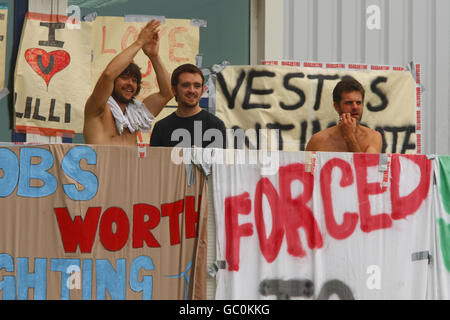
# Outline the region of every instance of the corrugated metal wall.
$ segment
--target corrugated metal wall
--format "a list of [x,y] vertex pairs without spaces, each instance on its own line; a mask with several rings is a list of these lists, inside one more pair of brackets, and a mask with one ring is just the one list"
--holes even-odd
[[450,111],[450,0],[284,0],[284,10],[283,55],[280,59],[331,62],[347,62],[405,66],[412,61],[421,65],[422,75],[421,80],[424,90],[422,97],[423,107],[423,152],[427,154],[450,154]]

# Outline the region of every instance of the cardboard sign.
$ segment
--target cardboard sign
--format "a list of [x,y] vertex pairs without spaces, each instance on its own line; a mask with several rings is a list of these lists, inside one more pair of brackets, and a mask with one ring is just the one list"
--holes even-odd
[[188,186],[186,172],[184,164],[177,165],[172,162],[170,149],[155,148],[144,158],[137,157],[137,147],[118,147],[77,145],[44,145],[32,147],[0,147],[0,162],[3,175],[0,180],[0,203],[2,210],[0,217],[0,297],[7,299],[206,299],[206,243],[207,194],[205,177],[199,169],[194,169],[195,185]]
[[[145,26],[145,22],[125,22],[123,17],[97,17],[95,21],[78,23],[74,28],[75,22],[65,18],[51,20],[50,16],[34,14],[29,14],[25,20],[16,69],[15,86],[15,107],[16,115],[15,120],[16,130],[47,135],[72,136],[76,133],[82,133],[84,120],[84,106],[102,71],[113,58],[136,39],[141,29]],[[194,63],[199,47],[199,27],[190,24],[190,20],[176,19],[166,19],[161,26],[161,36],[159,53],[166,68],[170,72],[179,65],[185,63]],[[142,99],[151,93],[159,91],[150,61],[143,52],[139,52],[134,61],[140,66],[143,76],[142,89],[138,99]]]

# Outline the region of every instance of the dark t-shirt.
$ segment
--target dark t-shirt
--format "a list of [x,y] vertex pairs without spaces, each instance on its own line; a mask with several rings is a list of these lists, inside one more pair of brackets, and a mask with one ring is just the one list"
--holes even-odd
[[218,118],[214,115],[202,109],[198,114],[188,117],[180,117],[174,112],[165,118],[157,122],[151,135],[150,146],[175,147],[180,147],[189,148],[194,145],[198,147],[207,148],[226,148],[226,130],[223,121]]

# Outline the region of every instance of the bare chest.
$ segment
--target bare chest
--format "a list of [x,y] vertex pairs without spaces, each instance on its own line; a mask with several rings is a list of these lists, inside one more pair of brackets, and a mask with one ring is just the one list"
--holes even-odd
[[[343,137],[340,133],[336,131],[332,134],[330,134],[328,138],[323,145],[323,151],[340,152],[350,152],[349,146]],[[362,150],[365,150],[368,146],[367,136],[365,132],[359,132],[355,137],[358,144]]]

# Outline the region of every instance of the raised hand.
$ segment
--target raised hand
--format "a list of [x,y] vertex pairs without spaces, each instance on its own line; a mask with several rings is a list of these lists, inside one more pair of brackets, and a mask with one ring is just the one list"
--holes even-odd
[[348,137],[356,134],[357,126],[357,120],[352,117],[350,113],[341,113],[340,116],[339,124],[338,125],[339,129],[343,135]]
[[142,30],[140,34],[138,39],[142,40],[143,43],[142,48],[143,52],[149,57],[158,55],[159,47],[159,29],[161,22],[159,21],[155,21],[153,18]]

